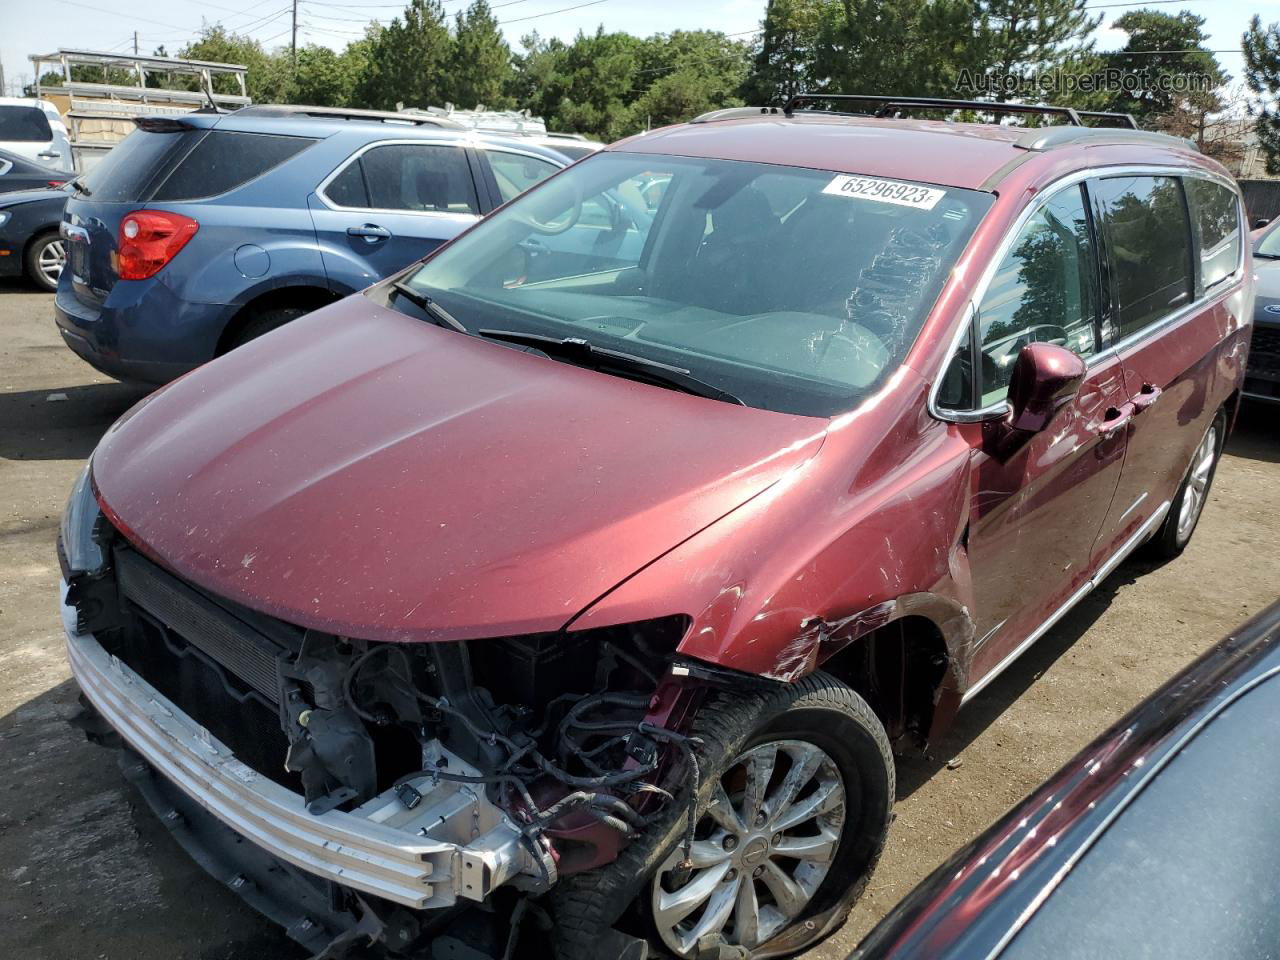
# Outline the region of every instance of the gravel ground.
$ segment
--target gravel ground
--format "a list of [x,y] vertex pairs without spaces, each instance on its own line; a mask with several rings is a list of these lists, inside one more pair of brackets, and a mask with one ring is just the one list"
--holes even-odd
[[[60,509],[73,479],[104,429],[144,392],[100,377],[63,347],[52,323],[51,297],[0,281],[0,700],[0,880],[8,884],[0,908],[7,955],[30,960],[96,958],[239,960],[301,956],[278,931],[195,867],[123,783],[110,753],[89,745],[63,721],[73,712],[76,694],[66,666],[56,610],[57,570],[54,545]],[[956,847],[970,840],[1102,730],[1226,632],[1280,595],[1280,408],[1247,407],[1230,442],[1196,539],[1181,559],[1158,568],[1129,561],[964,711],[954,731],[933,749],[935,760],[906,760],[900,764],[898,813],[882,863],[846,928],[809,955],[816,960],[842,958],[877,920]]]

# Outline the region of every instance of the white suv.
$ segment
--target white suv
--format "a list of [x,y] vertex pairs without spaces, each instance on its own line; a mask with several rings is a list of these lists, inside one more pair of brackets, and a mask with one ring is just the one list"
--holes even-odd
[[74,168],[68,131],[57,110],[48,100],[0,97],[0,149],[23,156],[43,165],[70,173]]

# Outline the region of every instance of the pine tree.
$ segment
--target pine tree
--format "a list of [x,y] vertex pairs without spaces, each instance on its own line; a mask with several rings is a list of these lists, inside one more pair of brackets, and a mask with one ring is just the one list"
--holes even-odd
[[[1128,34],[1129,39],[1122,51],[1108,58],[1108,66],[1145,78],[1144,88],[1131,92],[1121,90],[1113,94],[1109,109],[1131,113],[1146,125],[1156,126],[1176,112],[1189,112],[1203,117],[1222,108],[1223,102],[1218,91],[1229,79],[1205,44],[1204,18],[1187,11],[1172,15],[1151,10],[1136,10],[1125,13],[1110,25]],[[1206,89],[1190,89],[1203,80]],[[1173,90],[1176,85],[1188,87],[1185,91]]]
[[997,81],[994,99],[1002,101],[1020,99],[1019,92],[1000,90],[999,79],[1005,77],[1033,77],[1062,69],[1086,56],[1092,50],[1093,42],[1089,37],[1101,22],[1102,16],[1090,17],[1085,0],[978,0],[974,16],[979,40],[983,47],[979,57],[986,63],[988,75]]
[[371,30],[368,36],[372,43],[366,65],[353,97],[358,105],[379,109],[395,109],[398,104],[423,108],[444,103],[448,93],[448,68],[451,60],[454,40],[448,28],[440,0],[410,0],[402,15],[383,28]]
[[449,73],[449,100],[461,108],[468,109],[481,105],[494,109],[506,109],[512,102],[505,93],[511,84],[513,68],[511,52],[500,32],[497,21],[486,0],[475,0],[466,10],[457,14],[455,25],[455,40]]
[[1259,16],[1255,14],[1243,39],[1246,84],[1253,98],[1249,109],[1254,118],[1254,129],[1264,155],[1267,174],[1280,176],[1280,111],[1277,107],[1277,100],[1280,95],[1280,23],[1274,23],[1263,29]]

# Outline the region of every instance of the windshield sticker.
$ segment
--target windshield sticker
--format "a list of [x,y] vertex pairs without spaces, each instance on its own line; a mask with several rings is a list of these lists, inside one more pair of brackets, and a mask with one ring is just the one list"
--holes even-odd
[[840,175],[833,178],[821,192],[825,194],[837,195],[905,206],[931,211],[946,194],[945,190],[902,182],[857,176]]

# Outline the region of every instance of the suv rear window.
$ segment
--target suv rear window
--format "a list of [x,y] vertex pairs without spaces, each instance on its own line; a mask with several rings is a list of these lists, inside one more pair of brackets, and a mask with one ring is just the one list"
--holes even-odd
[[42,108],[12,105],[2,105],[0,109],[0,141],[25,142],[47,142],[52,140],[53,136],[51,127]]
[[165,131],[152,131],[137,129],[131,133],[86,173],[81,182],[93,200],[108,202],[139,202],[146,198],[148,188],[170,169],[173,161],[196,140],[204,136],[205,131],[196,129]]
[[213,130],[197,143],[156,191],[151,200],[169,202],[217,196],[241,186],[291,158],[317,141],[311,138]]

